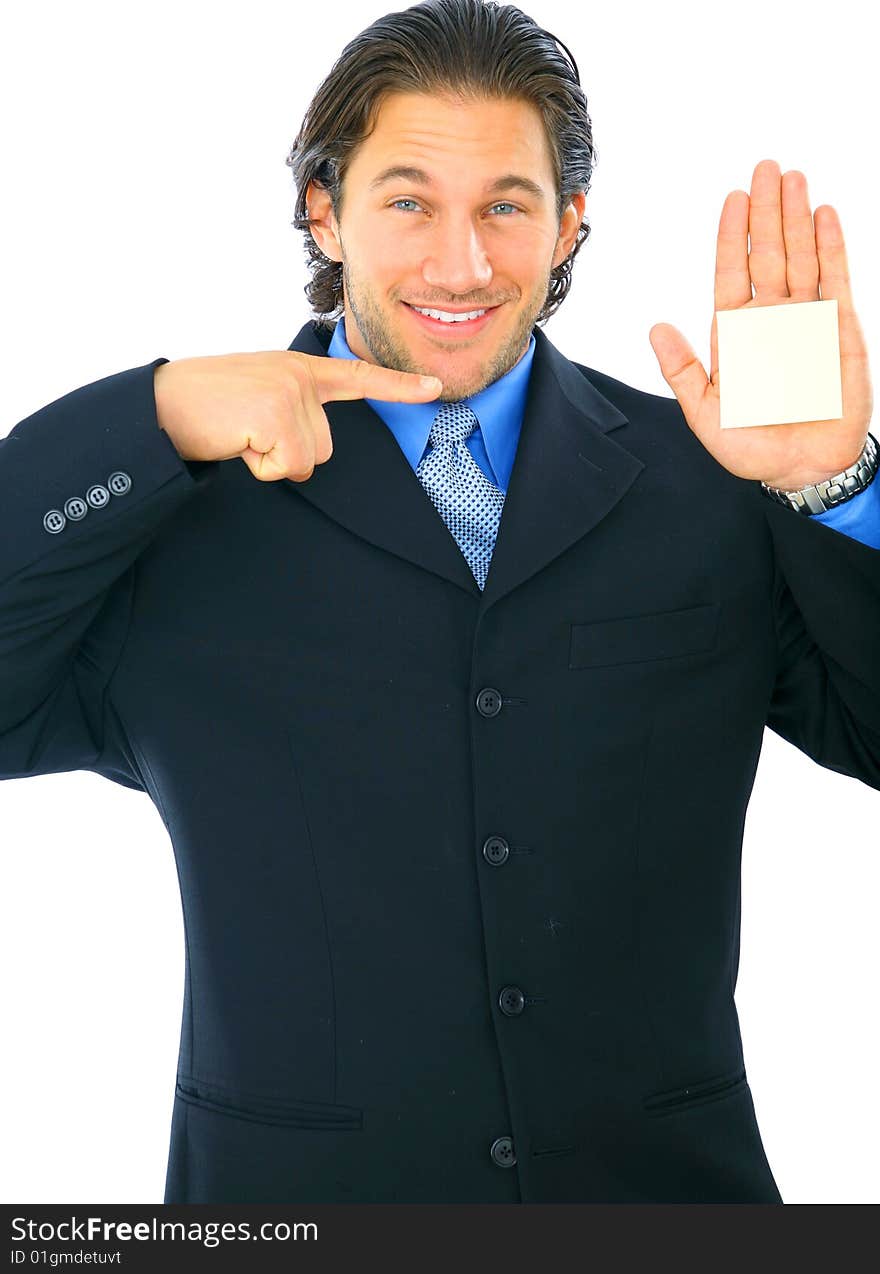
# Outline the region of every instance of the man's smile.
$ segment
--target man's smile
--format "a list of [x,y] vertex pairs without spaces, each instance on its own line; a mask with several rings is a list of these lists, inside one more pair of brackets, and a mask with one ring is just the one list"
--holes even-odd
[[[463,336],[477,334],[487,327],[496,313],[502,308],[500,304],[486,309],[479,317],[466,319],[452,318],[439,319],[421,312],[408,302],[400,302],[414,320],[426,333],[459,339]],[[468,314],[473,313],[481,307],[465,310],[446,310],[442,307],[430,307],[433,312],[451,315],[463,313]]]

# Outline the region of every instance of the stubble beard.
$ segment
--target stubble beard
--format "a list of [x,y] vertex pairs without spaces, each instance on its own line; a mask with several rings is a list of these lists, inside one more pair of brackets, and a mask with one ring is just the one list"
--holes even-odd
[[[395,338],[381,308],[375,303],[369,290],[354,283],[347,261],[342,259],[344,298],[355,319],[364,344],[377,364],[396,370],[421,374],[433,374],[429,368],[413,359],[405,346]],[[510,335],[468,381],[447,375],[438,402],[454,402],[474,395],[496,381],[514,366],[525,351],[535,322],[543,307],[550,284],[549,272],[543,287],[533,294],[530,304],[520,312],[515,328]]]

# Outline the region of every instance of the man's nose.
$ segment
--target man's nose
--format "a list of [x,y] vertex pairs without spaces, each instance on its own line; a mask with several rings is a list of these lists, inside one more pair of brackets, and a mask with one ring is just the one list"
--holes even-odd
[[436,224],[432,230],[427,254],[423,260],[422,271],[425,284],[456,296],[486,287],[491,282],[493,271],[479,230],[467,217]]

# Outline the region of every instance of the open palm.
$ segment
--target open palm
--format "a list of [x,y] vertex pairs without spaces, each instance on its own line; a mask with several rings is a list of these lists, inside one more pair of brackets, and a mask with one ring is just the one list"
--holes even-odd
[[719,463],[739,477],[759,480],[788,491],[835,475],[856,461],[865,445],[872,412],[873,400],[866,345],[852,299],[844,239],[838,215],[831,205],[822,205],[811,215],[805,174],[793,169],[782,175],[777,161],[766,159],[755,165],[750,194],[738,189],[727,194],[718,228],[714,297],[714,311],[837,299],[841,364],[843,417],[839,419],[721,429],[716,317],[711,324],[711,374],[709,378],[687,339],[671,324],[659,323],[648,334],[664,378],[675,394],[690,428]]

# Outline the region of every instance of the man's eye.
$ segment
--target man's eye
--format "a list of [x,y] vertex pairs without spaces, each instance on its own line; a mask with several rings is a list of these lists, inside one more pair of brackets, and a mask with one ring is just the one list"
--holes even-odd
[[496,208],[499,207],[506,207],[511,208],[515,211],[518,211],[515,206],[510,203],[504,202],[496,204],[492,206]]
[[397,205],[403,203],[415,204],[415,201],[411,199],[400,199],[393,202],[392,207]]

